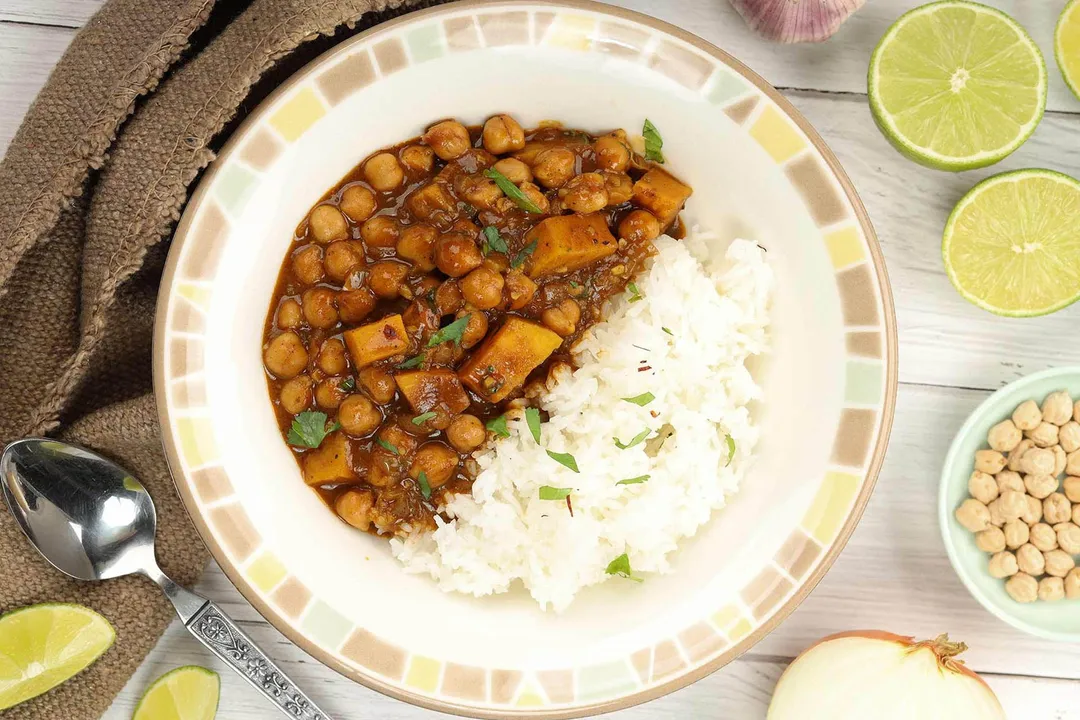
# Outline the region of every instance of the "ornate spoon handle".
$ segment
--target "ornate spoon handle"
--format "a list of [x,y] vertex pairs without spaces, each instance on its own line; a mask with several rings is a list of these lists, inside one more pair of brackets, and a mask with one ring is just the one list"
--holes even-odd
[[189,619],[185,618],[187,629],[217,656],[226,662],[289,717],[302,720],[331,720],[330,716],[319,709],[256,645],[247,635],[212,602],[208,601]]

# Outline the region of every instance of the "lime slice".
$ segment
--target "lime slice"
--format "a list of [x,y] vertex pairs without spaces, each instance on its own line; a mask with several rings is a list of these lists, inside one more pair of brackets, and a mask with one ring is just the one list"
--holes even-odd
[[913,9],[891,26],[874,51],[868,73],[868,92],[873,118],[890,142],[907,157],[935,169],[958,171],[995,164],[1018,148],[1034,131],[1044,112],[1047,89],[1047,71],[1040,51],[1022,27],[1000,11],[965,0],[946,0]]
[[220,682],[217,674],[204,668],[196,666],[184,666],[167,673],[155,681],[142,697],[133,716],[133,720],[212,720],[216,713],[219,697]]
[[1059,18],[1055,31],[1055,54],[1058,65],[1065,82],[1075,95],[1080,99],[1080,0],[1072,0],[1067,5]]
[[942,249],[945,267],[951,281],[965,298],[983,308],[997,314],[1018,317],[1043,315],[1060,309],[1080,299],[1080,181],[1050,170],[1026,169],[993,176],[976,185],[953,210],[945,229]]
[[46,692],[84,670],[110,648],[115,638],[115,630],[103,616],[83,606],[71,604],[40,604],[13,611],[0,617],[0,711]]

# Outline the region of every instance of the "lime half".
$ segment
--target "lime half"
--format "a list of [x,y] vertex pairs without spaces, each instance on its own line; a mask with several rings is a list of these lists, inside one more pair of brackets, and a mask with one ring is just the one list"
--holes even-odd
[[40,604],[13,611],[0,617],[0,711],[46,692],[84,670],[110,648],[115,638],[115,631],[109,622],[99,614],[83,606],[71,604]]
[[951,281],[965,298],[986,310],[1002,315],[1021,317],[1043,315],[1065,307],[1080,298],[1080,181],[1050,170],[1026,169],[993,176],[976,185],[953,210],[945,229],[942,249],[945,267]]
[[1055,31],[1055,56],[1063,78],[1073,94],[1080,98],[1080,0],[1071,0],[1065,8],[1058,21]]
[[212,720],[216,713],[219,698],[220,680],[216,673],[198,666],[184,666],[167,673],[155,681],[143,696],[133,715],[133,720]]
[[958,171],[995,164],[1018,148],[1034,131],[1044,112],[1047,89],[1047,69],[1038,47],[1020,25],[998,10],[963,0],[945,0],[914,9],[892,24],[874,51],[868,73],[868,95],[875,122],[893,145],[909,158],[935,169]]

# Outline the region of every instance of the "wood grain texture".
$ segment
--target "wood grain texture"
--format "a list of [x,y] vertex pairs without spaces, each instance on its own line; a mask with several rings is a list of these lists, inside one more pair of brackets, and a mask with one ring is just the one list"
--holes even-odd
[[[773,687],[788,660],[821,635],[857,627],[872,627],[925,636],[947,631],[972,645],[967,662],[986,675],[1011,717],[1035,720],[1080,720],[1080,682],[1045,678],[1080,678],[1080,648],[1028,638],[989,615],[967,594],[948,564],[937,527],[936,498],[940,466],[952,436],[968,413],[993,389],[1035,370],[1080,362],[1080,342],[1075,339],[1080,306],[1041,319],[1015,320],[994,317],[966,303],[952,288],[941,266],[940,241],[945,219],[957,200],[979,180],[1000,171],[1035,165],[1080,174],[1079,102],[1065,90],[1049,50],[1053,26],[1065,0],[997,0],[990,3],[1018,17],[1045,50],[1051,82],[1050,112],[1026,146],[995,168],[953,175],[928,170],[903,160],[877,132],[865,103],[865,74],[870,52],[889,24],[920,0],[872,0],[828,43],[812,46],[775,46],[756,39],[724,0],[622,0],[617,3],[687,28],[734,54],[778,86],[819,130],[849,172],[879,232],[895,294],[901,347],[901,389],[889,456],[865,517],[834,568],[806,602],[749,655],[692,686],[660,700],[616,715],[627,718],[763,719]],[[6,147],[33,98],[75,32],[45,25],[81,26],[103,0],[0,0],[0,149]],[[325,709],[338,718],[372,717],[411,720],[436,715],[384,697],[341,678],[290,644],[247,604],[216,565],[210,566],[198,589],[221,604]],[[221,672],[223,695],[219,720],[259,720],[275,717],[260,695],[206,652],[175,623],[106,716],[107,720],[127,720],[148,682],[176,666],[194,662]]]

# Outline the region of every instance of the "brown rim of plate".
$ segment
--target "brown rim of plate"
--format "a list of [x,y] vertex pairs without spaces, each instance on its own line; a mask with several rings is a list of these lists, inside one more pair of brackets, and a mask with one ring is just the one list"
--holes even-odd
[[153,346],[153,380],[164,450],[170,468],[182,467],[170,432],[163,431],[170,426],[164,372],[165,316],[182,245],[190,230],[195,209],[203,203],[216,172],[241,145],[239,140],[251,132],[270,106],[312,70],[352,46],[405,24],[471,8],[507,7],[543,5],[566,10],[583,10],[640,24],[682,40],[731,68],[765,94],[799,127],[835,176],[854,210],[869,247],[880,291],[887,342],[886,362],[887,380],[876,445],[867,467],[865,481],[841,529],[814,571],[805,579],[795,593],[762,624],[715,659],[663,683],[623,697],[560,710],[522,711],[484,708],[431,699],[346,666],[311,642],[265,602],[229,558],[208,530],[186,477],[181,483],[176,472],[170,474],[192,522],[216,562],[240,593],[270,624],[309,655],[348,678],[385,695],[427,709],[469,717],[499,720],[522,718],[552,720],[576,718],[622,710],[666,695],[700,680],[741,656],[785,620],[810,594],[841,553],[864,512],[884,460],[893,421],[898,384],[898,342],[892,294],[884,260],[872,223],[849,177],[822,138],[792,104],[755,72],[725,51],[686,30],[637,12],[589,0],[462,0],[409,13],[387,21],[338,44],[307,64],[268,95],[235,131],[194,192],[175,231],[161,281],[157,302]]

